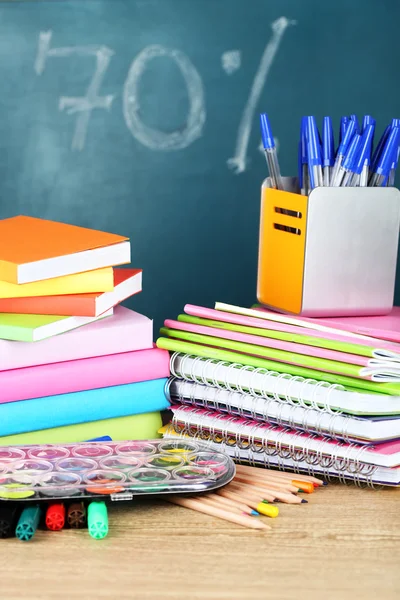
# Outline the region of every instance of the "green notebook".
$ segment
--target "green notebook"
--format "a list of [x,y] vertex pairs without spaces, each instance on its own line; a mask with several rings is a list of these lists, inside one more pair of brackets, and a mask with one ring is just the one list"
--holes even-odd
[[101,315],[96,317],[88,317],[41,315],[0,313],[0,339],[15,341],[33,342],[42,340],[69,331],[111,315],[113,314],[113,309],[111,309]]
[[[286,373],[342,385],[352,391],[356,389],[385,394],[400,396],[400,383],[379,383],[357,378],[351,375],[351,369],[344,375],[314,369],[308,366],[296,365],[280,362],[277,357],[284,351],[274,351],[274,354],[270,353],[268,348],[193,333],[162,327],[160,333],[164,337],[157,339],[157,346],[164,349],[202,356],[263,368],[282,373]],[[262,350],[267,351],[270,357],[274,356],[275,360],[266,359],[261,356]],[[295,354],[302,359],[311,358]],[[249,351],[258,356],[249,355]],[[344,363],[335,363],[341,367]],[[336,361],[328,361],[324,362],[334,363]],[[178,338],[173,340],[167,338]]]
[[159,412],[141,414],[84,423],[67,426],[0,437],[0,446],[11,445],[58,443],[66,443],[79,442],[100,437],[107,436],[111,437],[113,441],[122,441],[132,439],[154,439],[160,437],[158,431],[162,425],[162,420]]

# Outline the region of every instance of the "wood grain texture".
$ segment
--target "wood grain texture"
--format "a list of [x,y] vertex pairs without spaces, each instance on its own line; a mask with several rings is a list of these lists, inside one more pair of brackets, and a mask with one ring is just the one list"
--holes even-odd
[[0,542],[1,575],[0,582],[0,597],[9,600],[28,598],[32,600],[108,599],[173,600],[267,600],[297,600],[302,596],[327,600],[361,599],[390,600],[400,598],[400,490],[372,491],[332,484],[310,495],[304,495],[310,504],[298,506],[280,505],[280,517],[268,520],[274,529],[266,533],[248,530],[159,500],[143,501],[132,506],[114,506],[109,511],[110,534],[102,541],[93,541],[85,530],[56,532],[39,531],[32,542],[25,543],[14,539]]

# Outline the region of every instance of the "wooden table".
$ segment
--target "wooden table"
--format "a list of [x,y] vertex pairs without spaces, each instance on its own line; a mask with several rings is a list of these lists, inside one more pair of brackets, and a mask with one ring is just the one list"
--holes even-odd
[[38,531],[34,539],[26,543],[13,539],[0,542],[1,573],[0,578],[0,598],[10,600],[25,598],[32,600],[124,599],[155,600],[266,600],[311,599],[391,600],[400,599],[400,490],[373,491],[331,484],[307,497],[309,504],[298,506],[281,505],[281,515],[276,519],[268,521],[274,529],[267,533],[246,530],[238,526],[161,501],[111,507],[109,514],[110,534],[102,542],[91,539],[86,530],[58,532]]

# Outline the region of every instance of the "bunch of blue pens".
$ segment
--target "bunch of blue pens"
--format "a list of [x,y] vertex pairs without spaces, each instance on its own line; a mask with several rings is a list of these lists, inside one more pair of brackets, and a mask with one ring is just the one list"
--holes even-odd
[[52,502],[47,504],[39,503],[24,503],[20,501],[3,501],[0,505],[0,538],[16,537],[20,540],[25,541],[31,540],[40,526],[52,531],[60,531],[67,527],[74,529],[87,527],[91,537],[98,539],[104,538],[108,532],[108,521],[107,508],[105,502],[99,501],[91,501],[86,504],[81,501],[70,502],[67,506],[64,502]]
[[[361,126],[355,114],[348,116],[343,116],[340,121],[338,145],[336,152],[332,119],[324,116],[321,136],[314,116],[303,117],[301,121],[300,138],[298,149],[298,174],[299,190],[301,194],[308,195],[315,187],[371,187],[394,186],[395,176],[400,154],[400,119],[394,119],[388,124],[374,149],[374,140],[376,121],[369,115],[364,115]],[[276,146],[268,116],[264,112],[260,117],[262,139],[272,187],[283,190],[284,188],[278,161]]]

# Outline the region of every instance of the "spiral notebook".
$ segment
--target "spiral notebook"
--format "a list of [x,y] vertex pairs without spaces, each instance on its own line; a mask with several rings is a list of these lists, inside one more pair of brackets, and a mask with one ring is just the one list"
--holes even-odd
[[187,435],[216,443],[222,443],[231,456],[237,456],[234,452],[238,452],[239,460],[245,457],[240,454],[242,450],[277,458],[291,459],[295,465],[299,463],[318,464],[332,475],[340,474],[345,477],[353,478],[356,473],[358,477],[369,477],[372,481],[389,485],[400,485],[400,441],[389,442],[373,446],[344,443],[278,426],[260,423],[250,419],[237,418],[209,410],[199,409],[187,406],[172,406],[173,414],[172,426],[176,433]]
[[340,412],[357,416],[400,416],[400,396],[393,396],[385,394],[365,393],[359,390],[352,391],[335,384],[268,370],[263,368],[258,368],[237,362],[216,359],[212,359],[183,352],[175,352],[170,359],[170,371],[172,376],[228,390],[234,390],[280,401],[321,410]]
[[358,462],[351,464],[347,461],[339,461],[318,459],[306,453],[294,455],[291,451],[283,452],[273,448],[272,452],[262,451],[252,443],[243,445],[240,440],[229,443],[220,440],[216,441],[210,436],[206,439],[205,433],[201,429],[195,430],[191,427],[190,436],[187,429],[183,430],[172,422],[159,430],[165,439],[186,438],[190,437],[199,438],[211,448],[221,451],[232,457],[235,462],[249,464],[257,466],[301,473],[306,473],[313,476],[320,476],[328,480],[335,480],[345,484],[350,482],[362,487],[367,486],[373,488],[383,486],[400,487],[400,469],[380,467]]
[[276,372],[284,376],[289,375],[341,385],[347,390],[354,391],[378,393],[382,395],[392,395],[400,398],[400,384],[392,382],[383,383],[336,374],[298,366],[277,361],[269,360],[243,352],[229,350],[224,348],[210,346],[201,339],[207,337],[163,327],[160,331],[163,337],[158,338],[156,344],[160,348],[166,349],[172,352],[181,352],[211,359],[222,360],[226,362],[239,364]]
[[267,398],[262,396],[196,383],[174,377],[169,380],[166,391],[169,401],[173,404],[180,404],[209,409],[262,422],[267,422],[322,435],[335,439],[360,443],[375,443],[400,438],[400,419],[376,417],[374,418],[352,417],[330,411],[310,408],[298,403],[294,400],[272,395]]

